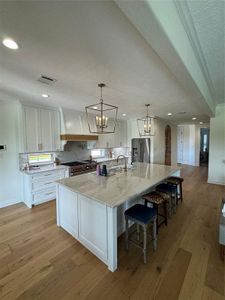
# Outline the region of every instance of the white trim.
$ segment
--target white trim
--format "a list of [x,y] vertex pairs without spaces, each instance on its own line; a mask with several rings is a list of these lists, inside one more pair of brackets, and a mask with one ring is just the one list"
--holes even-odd
[[196,29],[188,6],[187,1],[183,0],[181,1],[174,1],[175,5],[176,8],[182,24],[189,40],[198,62],[209,89],[212,97],[215,95],[215,88],[209,72],[205,57],[202,49]]
[[12,205],[19,203],[22,203],[22,201],[17,199],[10,199],[6,200],[0,201],[0,208],[2,208]]
[[207,182],[210,184],[214,184],[221,185],[225,186],[225,182],[220,182],[207,179],[209,180]]

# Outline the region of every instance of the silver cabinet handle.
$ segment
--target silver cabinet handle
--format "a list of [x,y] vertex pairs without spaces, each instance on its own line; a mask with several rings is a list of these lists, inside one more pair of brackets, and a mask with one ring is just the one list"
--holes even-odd
[[48,192],[50,193],[45,193],[45,195],[50,195],[54,193],[52,192]]

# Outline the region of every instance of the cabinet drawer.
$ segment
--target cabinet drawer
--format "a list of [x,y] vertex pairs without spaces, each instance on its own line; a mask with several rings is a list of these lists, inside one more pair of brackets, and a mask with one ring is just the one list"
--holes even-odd
[[60,179],[60,177],[56,178],[55,179],[51,178],[47,180],[41,181],[37,181],[32,183],[32,192],[38,191],[40,190],[47,189],[51,188],[51,189],[55,188],[55,181]]
[[49,189],[41,192],[35,193],[32,195],[32,201],[34,205],[38,204],[55,199],[56,197],[56,190],[54,187],[53,189]]
[[60,179],[65,177],[65,171],[48,171],[50,172],[39,173],[32,175],[32,182],[43,181],[47,181],[45,180],[49,181],[51,177],[52,181]]

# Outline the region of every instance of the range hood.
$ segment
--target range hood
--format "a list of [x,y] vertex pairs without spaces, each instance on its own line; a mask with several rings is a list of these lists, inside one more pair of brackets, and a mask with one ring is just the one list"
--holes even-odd
[[98,136],[96,135],[87,135],[71,134],[61,134],[60,137],[61,140],[64,141],[94,141],[98,140]]
[[93,141],[97,141],[98,139],[98,135],[89,134],[89,129],[86,120],[86,115],[82,112],[80,112],[73,110],[65,108],[60,108],[61,128],[61,133],[60,138],[65,144],[68,142],[80,142]]

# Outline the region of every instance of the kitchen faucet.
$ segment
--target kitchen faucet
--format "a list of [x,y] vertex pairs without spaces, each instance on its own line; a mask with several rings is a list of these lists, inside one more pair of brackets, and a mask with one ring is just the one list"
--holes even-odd
[[117,156],[117,162],[118,164],[119,158],[124,158],[125,162],[124,171],[127,172],[127,159],[124,155],[121,155]]

